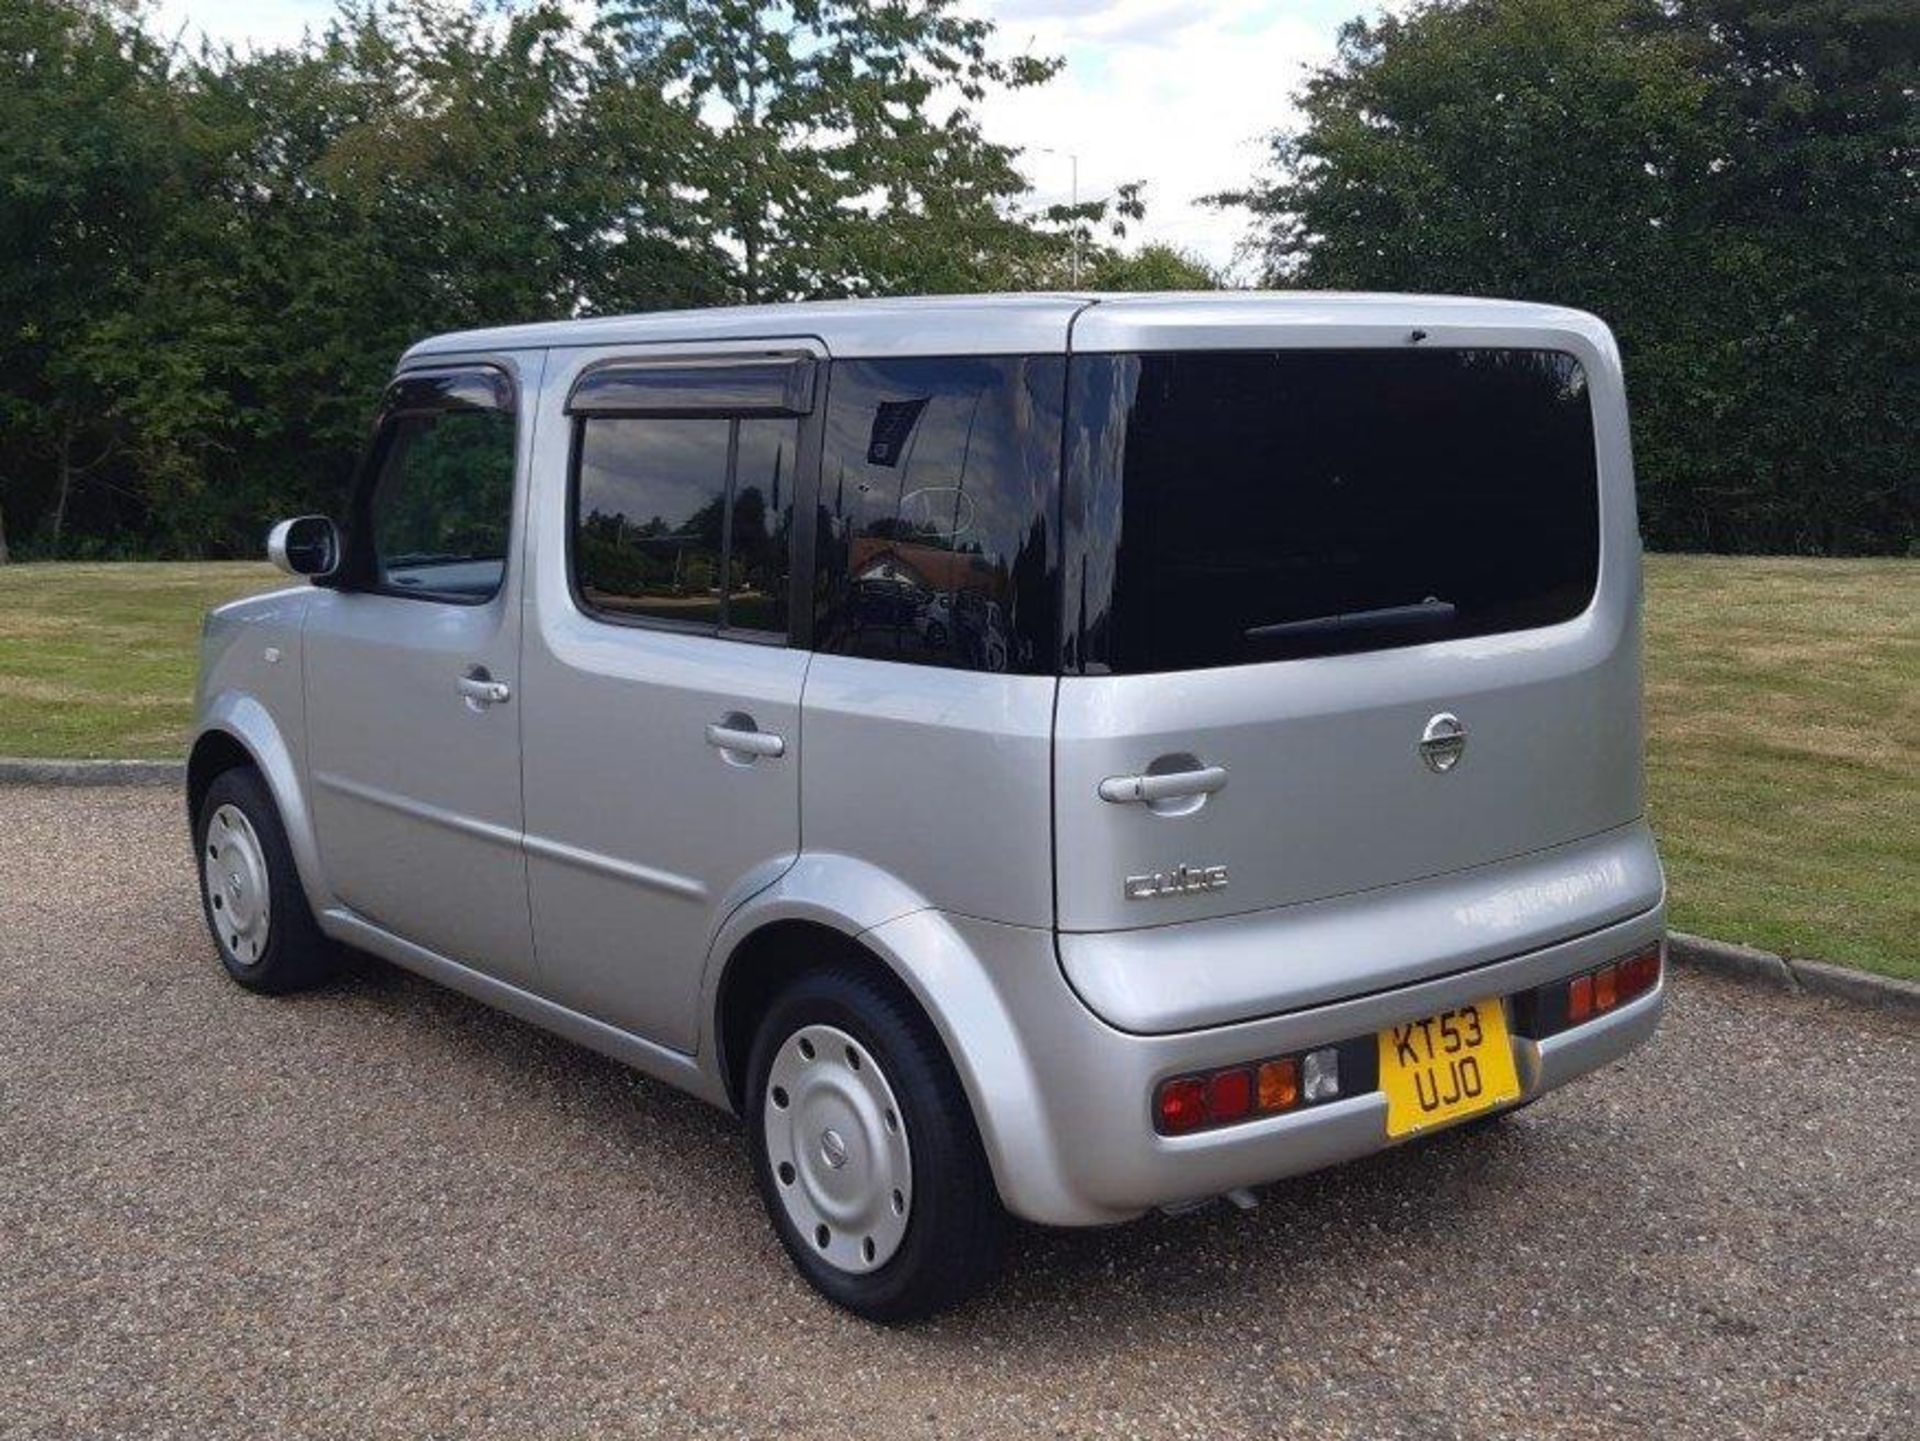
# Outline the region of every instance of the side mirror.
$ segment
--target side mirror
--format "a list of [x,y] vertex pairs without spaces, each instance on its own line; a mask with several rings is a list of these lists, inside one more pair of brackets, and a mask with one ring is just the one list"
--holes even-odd
[[267,543],[268,558],[280,569],[292,575],[324,580],[333,575],[339,565],[342,552],[339,533],[333,521],[325,516],[304,516],[279,522],[270,532]]

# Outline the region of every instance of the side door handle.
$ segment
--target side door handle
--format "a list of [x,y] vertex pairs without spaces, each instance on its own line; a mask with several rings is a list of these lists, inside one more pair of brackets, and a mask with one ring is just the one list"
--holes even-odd
[[1116,776],[1101,780],[1097,791],[1102,800],[1117,804],[1158,801],[1206,795],[1221,790],[1227,782],[1228,773],[1225,767],[1210,766],[1181,772]]
[[511,697],[511,688],[507,683],[494,680],[484,668],[476,668],[458,680],[456,688],[471,708],[478,709],[507,702]]
[[755,757],[778,758],[785,754],[785,740],[780,735],[753,729],[744,729],[711,722],[704,730],[707,744],[724,752]]

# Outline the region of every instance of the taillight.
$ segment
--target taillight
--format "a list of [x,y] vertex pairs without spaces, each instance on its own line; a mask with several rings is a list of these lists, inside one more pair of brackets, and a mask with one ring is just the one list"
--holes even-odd
[[1662,947],[1657,941],[1618,961],[1516,998],[1516,1015],[1521,1033],[1538,1037],[1589,1021],[1649,992],[1659,984],[1662,965]]
[[1298,1064],[1291,1056],[1261,1064],[1258,1073],[1258,1105],[1262,1111],[1277,1111],[1291,1108],[1299,1102]]
[[[1176,1135],[1276,1114],[1339,1098],[1343,1091],[1339,1047],[1325,1047],[1303,1055],[1282,1056],[1172,1078],[1159,1085],[1153,1107],[1156,1128],[1161,1134]],[[1363,1077],[1365,1089],[1373,1083]]]
[[1618,963],[1620,999],[1626,1000],[1653,990],[1660,979],[1662,960],[1660,945],[1655,944]]
[[1594,1008],[1594,997],[1593,976],[1583,974],[1568,983],[1568,999],[1567,1014],[1569,1022],[1577,1024],[1591,1018]]
[[1178,1078],[1163,1085],[1160,1089],[1156,1107],[1157,1128],[1164,1134],[1178,1134],[1196,1129],[1207,1121],[1206,1088],[1204,1082],[1196,1078]]
[[1214,1073],[1205,1084],[1209,1119],[1217,1123],[1241,1119],[1251,1112],[1253,1103],[1253,1087],[1252,1072],[1244,1067]]

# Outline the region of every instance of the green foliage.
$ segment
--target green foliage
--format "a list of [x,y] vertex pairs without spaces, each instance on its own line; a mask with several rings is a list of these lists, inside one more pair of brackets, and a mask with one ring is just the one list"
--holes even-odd
[[1223,288],[1223,278],[1200,257],[1175,247],[1163,244],[1149,244],[1130,254],[1114,251],[1103,252],[1086,271],[1087,284],[1094,290],[1113,292],[1192,291]]
[[375,546],[383,563],[390,566],[435,556],[502,560],[507,553],[514,474],[514,422],[505,411],[490,409],[405,417],[388,446],[374,514]]
[[954,14],[954,0],[879,5],[863,0],[804,0],[773,8],[747,0],[602,0],[605,27],[697,117],[691,208],[702,229],[734,257],[732,286],[746,302],[924,290],[974,289],[1012,281],[1059,250],[1009,209],[1026,190],[1010,148],[986,141],[971,107],[991,89],[1041,84],[1058,68],[1054,62],[992,57],[990,23]]
[[815,0],[771,10],[725,0],[624,4],[589,24],[564,0],[346,0],[319,37],[275,50],[181,52],[154,40],[135,11],[106,0],[10,0],[0,11],[0,540],[27,554],[251,554],[274,515],[337,508],[394,357],[421,335],[469,326],[741,300],[1056,284],[1095,225],[1139,214],[1137,196],[1027,215],[1013,150],[985,141],[972,109],[990,89],[1044,82],[1053,62],[993,57],[989,24],[953,14],[953,0]]
[[43,515],[55,537],[64,526],[73,483],[110,457],[120,439],[86,364],[89,333],[97,315],[138,299],[140,258],[162,229],[171,196],[176,121],[167,102],[168,57],[101,4],[13,0],[0,9],[0,375],[0,560],[7,555],[5,520],[26,506]]
[[1510,295],[1589,308],[1614,326],[1629,364],[1645,530],[1656,545],[1722,550],[1907,551],[1914,548],[1920,369],[1914,366],[1920,224],[1914,166],[1920,14],[1908,0],[1430,0],[1401,15],[1347,25],[1336,60],[1307,84],[1302,126],[1275,139],[1275,178],[1229,198],[1254,212],[1258,255],[1273,284]]

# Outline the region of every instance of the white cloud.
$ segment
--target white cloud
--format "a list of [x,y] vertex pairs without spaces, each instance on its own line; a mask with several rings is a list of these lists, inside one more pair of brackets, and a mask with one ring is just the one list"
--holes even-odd
[[[1308,68],[1330,57],[1338,25],[1370,0],[971,0],[969,8],[997,21],[1000,52],[1063,56],[1068,64],[1053,81],[1036,89],[989,96],[980,111],[989,136],[1028,151],[1022,163],[1043,204],[1069,199],[1071,155],[1077,155],[1081,197],[1101,197],[1127,181],[1146,181],[1147,221],[1131,230],[1130,243],[1161,240],[1225,265],[1244,231],[1243,215],[1200,207],[1198,197],[1244,184],[1266,161],[1265,135],[1294,119],[1292,99]],[[161,32],[264,46],[296,40],[304,27],[318,28],[332,11],[332,0],[159,0],[155,14]]]
[[154,31],[170,38],[180,34],[191,47],[204,37],[215,41],[263,48],[297,41],[306,27],[318,31],[335,9],[333,0],[160,0],[154,11]]
[[1028,150],[1022,162],[1044,203],[1068,199],[1072,155],[1077,155],[1081,198],[1101,197],[1131,179],[1146,181],[1147,220],[1130,231],[1130,242],[1159,241],[1181,246],[1221,266],[1229,262],[1247,224],[1242,213],[1202,207],[1200,197],[1243,185],[1263,167],[1268,153],[1265,136],[1296,118],[1292,100],[1308,69],[1331,56],[1338,24],[1361,7],[1357,0],[1325,0],[1279,5],[1250,0],[1200,5],[1173,0],[973,0],[977,11],[997,20],[1002,50],[1065,57],[1067,67],[1052,82],[1036,89],[990,97],[980,111],[990,137]]

